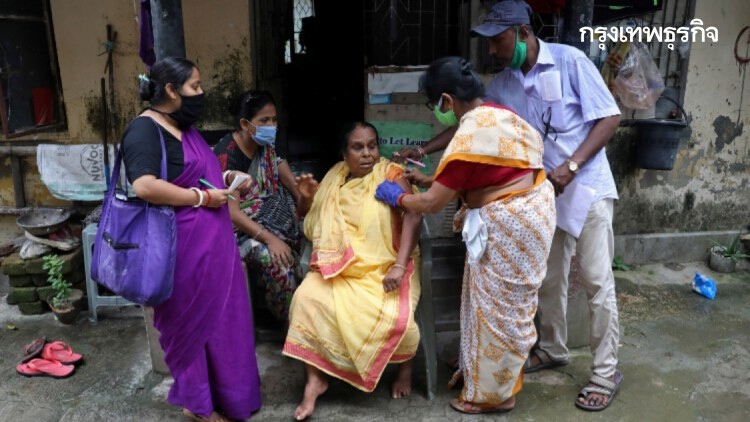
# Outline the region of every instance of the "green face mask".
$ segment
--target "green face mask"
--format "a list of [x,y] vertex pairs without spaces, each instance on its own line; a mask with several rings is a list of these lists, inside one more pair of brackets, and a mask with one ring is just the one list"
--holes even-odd
[[452,109],[447,112],[441,112],[440,107],[441,109],[442,103],[442,96],[438,103],[434,108],[434,113],[437,119],[442,125],[447,126],[457,126],[459,123],[459,121]]
[[512,60],[509,66],[512,69],[520,69],[523,63],[525,62],[527,53],[527,47],[526,42],[519,41],[518,34],[518,28],[516,31],[516,39],[515,48]]

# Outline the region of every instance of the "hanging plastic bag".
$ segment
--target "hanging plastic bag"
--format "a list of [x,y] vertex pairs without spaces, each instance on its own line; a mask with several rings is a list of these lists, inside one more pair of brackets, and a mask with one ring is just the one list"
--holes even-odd
[[621,103],[628,108],[639,110],[644,110],[654,107],[657,100],[665,88],[664,82],[659,70],[653,60],[647,47],[642,43],[633,43],[628,52],[627,56],[621,65],[614,81],[616,91]]

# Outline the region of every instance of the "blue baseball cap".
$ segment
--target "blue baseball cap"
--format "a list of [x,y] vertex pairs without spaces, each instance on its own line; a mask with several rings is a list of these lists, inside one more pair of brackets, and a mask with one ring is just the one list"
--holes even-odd
[[473,37],[479,36],[488,37],[493,37],[505,31],[514,25],[530,24],[531,7],[524,0],[507,0],[496,3],[486,15],[482,23],[471,30],[470,34]]

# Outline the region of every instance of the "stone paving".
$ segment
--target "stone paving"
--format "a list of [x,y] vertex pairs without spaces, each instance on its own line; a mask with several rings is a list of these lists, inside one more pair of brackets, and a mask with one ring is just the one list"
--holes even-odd
[[[333,382],[328,392],[320,398],[313,420],[338,421],[464,421],[507,420],[548,421],[750,421],[750,272],[745,271],[727,275],[714,274],[701,263],[641,266],[628,272],[616,272],[621,324],[620,367],[625,376],[624,386],[609,409],[600,413],[586,413],[573,406],[574,397],[589,375],[590,356],[587,348],[573,349],[569,365],[527,376],[515,409],[506,415],[468,416],[454,412],[446,403],[458,393],[443,388],[450,372],[444,364],[439,365],[439,391],[434,401],[425,400],[423,366],[418,355],[412,397],[400,400],[389,399],[388,386],[396,372],[389,368],[376,392],[367,395],[339,382]],[[53,315],[23,316],[0,297],[0,421],[185,421],[179,410],[163,402],[171,380],[151,372],[143,320],[139,309],[103,310],[99,324],[93,325],[83,318],[71,327],[56,323]],[[289,420],[301,396],[304,381],[302,365],[281,356],[279,343],[260,343],[257,350],[262,375],[264,407],[252,420],[271,421]],[[42,334],[68,342],[86,356],[86,363],[69,379],[25,378],[14,372],[25,343]],[[713,302],[690,291],[692,276],[697,271],[715,278],[719,284],[717,298]],[[439,353],[442,361],[457,353],[458,333],[439,333]]]

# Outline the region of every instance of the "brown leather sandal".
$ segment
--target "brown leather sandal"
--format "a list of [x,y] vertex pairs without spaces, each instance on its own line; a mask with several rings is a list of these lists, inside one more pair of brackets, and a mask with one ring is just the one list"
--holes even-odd
[[22,363],[25,363],[36,357],[40,355],[46,342],[46,336],[42,336],[35,339],[24,347],[24,355],[22,359]]
[[[568,360],[557,361],[553,360],[546,351],[538,348],[534,348],[531,352],[524,365],[523,369],[525,374],[536,372],[545,369],[549,369],[561,366],[568,365]],[[532,355],[536,355],[540,362],[540,363],[532,367]]]

